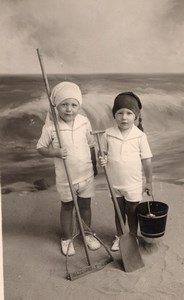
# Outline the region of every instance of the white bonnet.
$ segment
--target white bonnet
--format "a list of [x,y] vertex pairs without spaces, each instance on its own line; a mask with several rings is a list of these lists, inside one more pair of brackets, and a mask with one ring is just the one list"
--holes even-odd
[[71,98],[76,99],[79,103],[81,106],[82,102],[82,96],[80,88],[75,83],[65,81],[67,82],[62,82],[56,85],[53,89],[51,95],[52,104],[57,107],[61,102],[67,99]]

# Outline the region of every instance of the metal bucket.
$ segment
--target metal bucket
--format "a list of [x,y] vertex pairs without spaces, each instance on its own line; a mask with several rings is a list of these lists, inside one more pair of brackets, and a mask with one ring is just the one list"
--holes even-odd
[[168,205],[162,202],[156,201],[150,201],[148,202],[144,202],[140,203],[137,207],[137,212],[140,229],[142,235],[146,237],[155,238],[157,238],[163,236],[165,232],[167,218],[168,210]]

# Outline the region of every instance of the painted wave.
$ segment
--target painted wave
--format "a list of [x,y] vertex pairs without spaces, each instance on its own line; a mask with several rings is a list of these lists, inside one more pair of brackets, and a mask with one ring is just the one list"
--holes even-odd
[[[38,139],[40,135],[42,126],[46,116],[49,107],[47,102],[48,102],[44,95],[39,99],[37,99],[12,109],[8,108],[0,112],[0,131],[1,141],[17,141],[26,142],[34,139]],[[144,129],[148,132],[153,132],[157,130],[161,131],[164,130],[174,130],[179,129],[183,126],[184,104],[183,95],[177,94],[171,95],[167,95],[164,93],[154,93],[149,89],[145,94],[140,95],[143,105],[143,109],[142,113]],[[113,103],[114,95],[109,95],[94,93],[84,96],[82,113],[87,115],[90,120],[94,130],[100,129],[104,129],[112,125],[114,121],[112,116],[111,109]]]
[[[164,84],[164,89],[160,79],[156,85],[154,77],[154,84],[143,84],[139,86],[136,80],[136,89],[133,80],[126,88],[121,84],[121,75],[118,82],[117,76],[112,86],[109,85],[109,81],[101,80],[100,84],[97,79],[92,81],[81,79],[81,83],[83,92],[83,104],[81,112],[87,115],[91,122],[93,130],[104,129],[111,126],[114,121],[111,110],[113,102],[118,90],[121,91],[131,90],[139,95],[143,105],[142,118],[143,116],[143,127],[148,136],[153,154],[154,174],[163,180],[174,181],[179,180],[183,180],[184,155],[183,146],[184,135],[183,131],[184,99],[184,94],[181,88],[176,90],[176,85],[171,84],[167,84],[167,92]],[[22,177],[30,182],[31,178],[41,178],[48,170],[50,171],[51,161],[40,156],[36,150],[36,144],[41,132],[49,107],[47,99],[42,86],[25,102],[25,96],[21,99],[17,98],[15,102],[13,97],[0,106],[0,161],[4,183],[9,182],[21,181]],[[123,84],[127,85],[128,81]]]

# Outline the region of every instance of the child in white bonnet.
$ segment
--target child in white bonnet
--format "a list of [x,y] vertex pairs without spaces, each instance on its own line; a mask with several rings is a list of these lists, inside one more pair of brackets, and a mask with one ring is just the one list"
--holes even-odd
[[[71,174],[72,181],[77,197],[81,217],[89,228],[91,225],[91,199],[94,195],[95,191],[94,186],[94,176],[97,172],[96,167],[96,160],[93,136],[91,134],[91,126],[88,118],[80,114],[79,113],[82,102],[82,96],[80,88],[74,82],[61,82],[54,87],[51,94],[51,99],[53,104],[56,108],[58,113],[58,125],[63,147],[59,149],[59,145],[55,129],[53,122],[46,122],[43,127],[41,136],[37,144],[38,153],[46,157],[54,157],[56,180],[56,185],[60,196],[61,204],[60,220],[61,224],[61,248],[64,255],[66,255],[68,245],[72,239],[73,229],[73,208],[74,206],[63,162],[63,159],[67,159],[68,167]],[[86,235],[86,243],[90,249],[95,250],[99,248],[100,244],[95,237],[91,235]],[[69,249],[68,255],[75,255],[75,250],[72,242]]]

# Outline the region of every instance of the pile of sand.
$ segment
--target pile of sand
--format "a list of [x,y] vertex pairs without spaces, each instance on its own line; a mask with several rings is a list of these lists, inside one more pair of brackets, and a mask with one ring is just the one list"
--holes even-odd
[[[59,216],[60,206],[57,193],[54,189],[33,192],[28,189],[26,193],[16,190],[2,196],[4,272],[5,299],[30,299],[59,300],[63,299],[98,300],[115,300],[119,299],[134,300],[179,300],[183,299],[184,289],[184,223],[183,219],[184,211],[184,194],[183,187],[165,183],[154,183],[155,200],[162,201],[169,205],[169,210],[165,235],[159,239],[150,240],[140,244],[140,251],[145,264],[143,268],[131,273],[124,273],[120,253],[112,253],[114,260],[103,269],[97,272],[91,273],[74,281],[66,281],[66,260],[60,250],[60,233]],[[110,248],[115,232],[114,216],[113,207],[107,190],[103,182],[97,180],[97,192],[92,204],[93,216],[93,229],[106,245]],[[81,239],[77,237],[74,241],[77,254],[69,260],[69,268],[78,270],[87,265]],[[93,261],[98,263],[108,256],[103,247],[99,251],[90,252]]]

